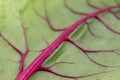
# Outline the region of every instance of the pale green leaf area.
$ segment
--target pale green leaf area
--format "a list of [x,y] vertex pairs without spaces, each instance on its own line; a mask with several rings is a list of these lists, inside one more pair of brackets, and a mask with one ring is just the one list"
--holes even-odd
[[[23,33],[19,18],[19,11],[21,11],[22,18],[25,26],[27,37],[29,48],[31,50],[42,50],[48,46],[48,45],[45,40],[50,44],[53,41],[59,36],[61,32],[55,32],[51,30],[49,26],[43,19],[36,15],[32,7],[32,4],[38,12],[39,13],[43,16],[45,16],[44,9],[43,0],[32,0],[0,0],[0,32],[13,44],[19,49],[22,51],[25,51],[25,45]],[[47,67],[55,63],[60,62],[72,62],[75,64],[69,64],[65,63],[63,64],[59,64],[51,68],[53,70],[61,74],[73,76],[82,76],[104,71],[114,70],[114,71],[101,74],[85,78],[81,78],[77,80],[119,80],[120,78],[120,67],[105,68],[98,65],[90,61],[85,54],[73,45],[72,44],[67,42],[63,42],[44,63],[45,64],[42,65]],[[96,37],[92,36],[88,30],[87,25],[85,24],[81,24],[69,37],[73,40],[83,48],[85,49],[96,50],[100,50],[119,49],[118,51],[115,51],[120,54],[120,39],[120,35],[113,33],[97,20],[95,19],[91,19],[89,20],[88,20],[90,28],[98,37]],[[1,37],[0,40],[0,80],[15,80],[15,78],[18,72],[19,68],[19,63],[20,57]],[[50,20],[55,27],[56,28],[66,28],[68,27],[83,16],[79,15],[77,15],[69,11],[64,5],[64,0],[46,0],[47,5],[48,15],[50,16]],[[120,64],[120,55],[112,53],[113,52],[102,52],[100,53],[88,53],[89,56],[94,60],[104,65],[115,66],[119,66]],[[73,9],[77,11],[80,11],[90,13],[91,13],[97,10],[91,8],[86,4],[86,0],[67,0],[67,4]],[[75,79],[64,78],[57,76],[47,72],[41,71],[33,75],[29,80],[73,80]],[[120,31],[120,20],[116,19],[111,13],[106,12],[104,13],[99,15],[102,19],[116,31]],[[108,6],[117,4],[112,0],[90,0],[91,3],[97,6],[102,7]],[[38,54],[41,54],[38,52],[30,52],[27,57],[25,61],[25,67],[26,67],[35,59]],[[117,10],[113,10],[119,15],[120,13],[120,9],[115,9]]]

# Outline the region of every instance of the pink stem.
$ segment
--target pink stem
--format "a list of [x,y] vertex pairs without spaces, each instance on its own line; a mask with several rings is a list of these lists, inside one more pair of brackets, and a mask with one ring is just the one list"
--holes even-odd
[[39,68],[43,63],[53,52],[53,50],[54,52],[59,45],[60,47],[60,44],[66,40],[71,33],[83,23],[87,21],[89,19],[93,18],[98,15],[109,10],[117,8],[120,8],[120,6],[109,6],[111,7],[107,7],[102,9],[97,10],[97,11],[87,15],[80,19],[69,27],[67,28],[69,29],[67,29],[57,38],[41,53],[27,68],[19,75],[17,76],[15,80],[28,80],[30,76],[31,78],[32,74],[34,74]]

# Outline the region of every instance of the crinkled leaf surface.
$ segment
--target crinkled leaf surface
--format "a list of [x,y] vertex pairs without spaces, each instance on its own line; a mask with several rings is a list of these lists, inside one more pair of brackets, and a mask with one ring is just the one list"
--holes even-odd
[[[7,39],[18,48],[22,51],[26,50],[25,49],[25,45],[23,33],[19,18],[19,10],[23,11],[22,12],[22,16],[26,31],[29,46],[30,50],[41,50],[45,48],[55,39],[59,36],[61,32],[56,32],[51,30],[48,24],[42,19],[36,15],[32,7],[33,4],[35,8],[43,17],[45,15],[43,6],[43,0],[33,0],[31,4],[31,0],[0,0],[0,30]],[[95,63],[91,62],[83,52],[78,49],[73,45],[67,42],[65,42],[60,45],[46,61],[43,65],[45,66],[49,66],[55,63],[60,62],[72,62],[75,64],[59,64],[53,67],[52,69],[57,72],[62,74],[71,75],[86,75],[98,72],[110,70],[115,70],[115,71],[102,74],[90,77],[78,79],[79,80],[116,80],[120,79],[120,69],[119,67],[109,68],[105,68],[95,64]],[[99,36],[100,37],[96,37],[92,36],[88,30],[87,25],[85,24],[80,25],[80,27],[75,30],[70,36],[73,40],[82,47],[86,49],[120,49],[120,35],[117,35],[113,33],[104,27],[105,26],[95,19],[92,19],[88,21],[91,29],[95,34]],[[19,68],[19,63],[20,57],[1,37],[0,39],[0,80],[14,80],[18,72]],[[55,27],[56,28],[67,28],[77,20],[83,17],[84,16],[77,15],[71,12],[66,8],[65,8],[63,0],[47,0],[47,7],[48,13],[50,17],[50,20]],[[103,52],[105,53],[98,53],[100,54],[93,53],[89,53],[89,56],[96,61],[102,64],[115,66],[120,65],[120,56],[116,54],[111,53],[107,53]],[[68,5],[75,10],[85,12],[91,13],[95,11],[96,10],[90,7],[86,4],[86,0],[67,0]],[[31,80],[73,80],[71,79],[64,78],[42,71],[40,71],[33,75],[30,79]],[[107,12],[102,14],[101,13],[100,17],[113,28],[118,31],[120,31],[120,20],[118,20],[111,14]],[[90,0],[91,3],[100,7],[105,7],[105,3],[108,6],[112,5],[116,5],[115,4],[114,0]],[[29,52],[28,56],[26,57],[25,64],[25,68],[29,65],[31,61],[35,59],[38,54],[41,54],[38,52]],[[119,14],[120,14],[120,10],[114,10]],[[46,44],[46,40],[49,43],[49,44]],[[120,51],[117,52],[120,53]]]

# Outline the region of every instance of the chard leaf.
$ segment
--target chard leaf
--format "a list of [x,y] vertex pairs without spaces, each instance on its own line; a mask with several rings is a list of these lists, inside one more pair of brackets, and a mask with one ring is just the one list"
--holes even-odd
[[[92,7],[91,5],[96,6],[99,8],[103,8],[119,4],[120,0],[65,0],[66,4],[63,0],[0,0],[0,36],[0,80],[15,80],[16,76],[19,75],[20,68],[20,64],[21,57],[18,51],[24,54],[26,54],[25,50],[29,50],[28,54],[24,59],[24,67],[22,64],[23,71],[22,68],[20,73],[25,70],[32,61],[46,49],[53,42],[54,42],[57,37],[69,27],[78,20],[82,18],[87,15],[82,15],[80,13],[76,13],[71,10],[73,10],[77,12],[81,12],[89,14],[93,13],[98,10]],[[70,40],[74,41],[78,46],[86,51],[86,53],[78,48],[69,41],[63,41],[58,48],[54,50],[50,56],[45,60],[41,66],[48,68],[53,71],[62,75],[56,75],[52,73],[42,70],[38,71],[31,76],[29,80],[118,80],[120,77],[120,61],[119,63],[120,57],[120,42],[119,44],[120,38],[120,8],[114,8],[116,9],[109,10],[96,16],[90,19],[83,23],[77,28],[69,35]],[[66,76],[87,76],[80,78],[73,78],[63,77]],[[50,27],[55,27],[53,28]]]

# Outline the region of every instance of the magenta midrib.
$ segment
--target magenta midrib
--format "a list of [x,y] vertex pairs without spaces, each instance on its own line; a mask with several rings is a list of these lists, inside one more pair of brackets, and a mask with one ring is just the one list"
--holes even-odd
[[120,8],[120,5],[116,5],[118,6],[105,7],[107,8],[100,9],[95,12],[92,13],[85,16],[79,20],[77,21],[73,24],[67,29],[57,38],[55,38],[57,39],[53,41],[40,55],[33,61],[31,63],[21,74],[16,77],[16,80],[29,80],[27,79],[33,75],[31,74],[34,74],[39,67],[40,69],[40,67],[45,60],[51,55],[53,51],[55,51],[57,47],[59,47],[61,43],[65,41],[72,32],[83,23],[92,18],[96,16],[97,16],[102,13],[110,10],[116,8]]

